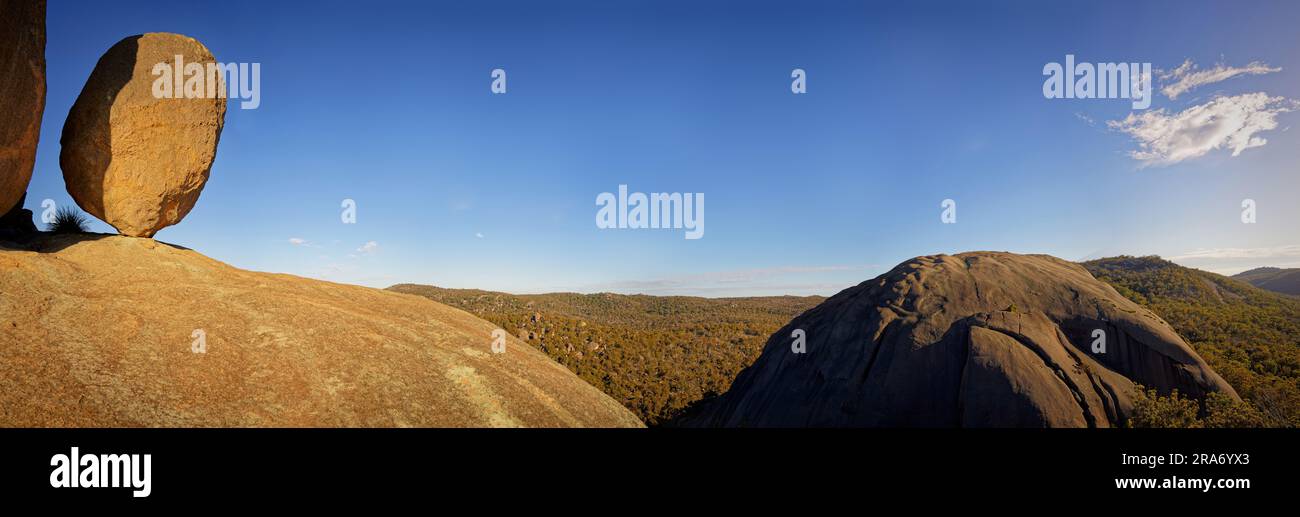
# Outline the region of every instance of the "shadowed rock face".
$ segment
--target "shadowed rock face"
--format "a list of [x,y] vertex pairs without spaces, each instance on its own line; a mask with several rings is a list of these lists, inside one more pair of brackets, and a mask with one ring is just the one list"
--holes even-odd
[[[0,426],[207,426],[472,427],[499,426],[559,427],[582,426],[619,427],[642,426],[632,413],[534,348],[508,336],[504,354],[491,354],[493,325],[464,312],[417,296],[283,275],[243,271],[190,251],[146,239],[99,235],[40,236],[23,245],[0,244]],[[201,329],[205,353],[193,351]]]
[[[685,421],[686,425],[723,426],[1105,427],[1119,425],[1131,414],[1134,383],[1200,397],[1213,390],[1237,395],[1162,319],[1126,299],[1078,265],[1048,256],[980,252],[915,258],[881,276],[844,291],[797,318],[771,338],[756,363],[741,373],[728,392]],[[807,353],[792,354],[790,336],[796,328],[806,331]],[[1104,331],[1107,353],[1093,354],[1094,330]]]
[[45,24],[46,3],[42,1],[18,0],[0,0],[0,214],[5,214],[17,205],[27,189],[33,169],[46,95]]

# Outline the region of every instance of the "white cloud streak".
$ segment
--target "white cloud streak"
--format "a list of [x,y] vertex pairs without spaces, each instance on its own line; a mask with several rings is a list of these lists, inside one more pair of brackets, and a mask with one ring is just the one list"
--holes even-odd
[[1107,127],[1130,135],[1140,147],[1129,155],[1142,162],[1144,166],[1163,166],[1202,156],[1214,150],[1223,148],[1230,149],[1234,157],[1245,150],[1265,145],[1268,141],[1256,134],[1278,128],[1277,114],[1293,111],[1298,104],[1282,97],[1272,97],[1262,92],[1230,96],[1220,96],[1204,104],[1193,106],[1177,113],[1170,113],[1163,109],[1130,113],[1124,120],[1108,121]]
[[1211,68],[1202,70],[1188,58],[1183,64],[1171,71],[1160,73],[1159,78],[1163,81],[1173,81],[1162,87],[1161,92],[1170,99],[1174,100],[1181,95],[1202,86],[1227,80],[1240,75],[1260,75],[1282,71],[1280,67],[1271,67],[1261,62],[1253,62],[1243,67],[1232,67],[1220,63]]
[[[864,264],[860,265],[789,266],[724,271],[667,277],[655,279],[618,281],[587,286],[582,291],[606,291],[663,295],[742,296],[759,293],[824,292],[832,293],[868,278],[862,274],[850,274],[854,272],[882,269],[877,265]],[[817,275],[829,273],[850,273],[848,283],[830,282],[772,282],[777,278]]]
[[1249,248],[1201,248],[1187,252],[1182,255],[1170,257],[1171,260],[1218,259],[1260,259],[1291,258],[1300,257],[1300,245],[1284,245],[1284,246]]

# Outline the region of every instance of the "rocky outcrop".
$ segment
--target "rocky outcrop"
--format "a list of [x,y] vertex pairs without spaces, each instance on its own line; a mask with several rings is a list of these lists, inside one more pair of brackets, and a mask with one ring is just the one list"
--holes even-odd
[[[1134,384],[1199,397],[1215,390],[1238,396],[1165,322],[1094,278],[1081,266],[1048,256],[981,252],[915,258],[878,277],[842,292],[795,319],[771,338],[756,363],[742,372],[727,392],[685,420],[685,425],[718,426],[1104,427],[1121,425],[1131,413]],[[791,334],[801,328],[806,335],[806,353],[792,353]],[[1105,353],[1092,351],[1098,336],[1105,336]]]
[[46,1],[0,0],[0,214],[5,214],[17,205],[26,192],[33,170],[46,94],[45,27]]
[[633,413],[524,342],[508,337],[504,353],[492,353],[494,325],[464,312],[418,296],[284,275],[242,271],[191,251],[146,239],[89,234],[38,237],[25,245],[0,244],[0,426],[109,427],[154,426],[501,427],[641,427]]
[[0,240],[14,240],[23,238],[29,236],[37,231],[33,218],[33,212],[22,207],[26,195],[23,195],[10,211],[0,216]]
[[60,162],[68,192],[82,209],[113,226],[124,235],[150,237],[162,228],[176,224],[193,208],[209,176],[225,116],[224,83],[219,72],[209,76],[206,69],[200,70],[202,88],[193,88],[194,96],[158,97],[154,93],[155,65],[168,65],[159,71],[185,79],[169,83],[174,87],[159,89],[167,95],[183,91],[190,79],[171,69],[176,65],[176,56],[182,56],[181,63],[203,65],[216,62],[212,55],[199,41],[177,34],[152,33],[126,38],[111,47],[99,60],[73,106],[63,128]]

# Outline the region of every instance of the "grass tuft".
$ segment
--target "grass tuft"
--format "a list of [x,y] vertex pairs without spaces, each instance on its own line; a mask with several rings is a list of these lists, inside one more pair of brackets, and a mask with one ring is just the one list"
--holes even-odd
[[49,226],[48,231],[57,234],[71,234],[88,233],[87,225],[88,221],[85,215],[76,208],[69,205],[65,205],[56,211],[54,221]]

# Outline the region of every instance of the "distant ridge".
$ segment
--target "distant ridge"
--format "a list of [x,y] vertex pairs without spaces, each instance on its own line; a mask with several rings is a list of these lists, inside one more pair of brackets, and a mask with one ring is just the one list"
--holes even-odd
[[1231,277],[1247,282],[1256,287],[1280,293],[1296,296],[1300,296],[1300,268],[1292,268],[1286,269],[1274,267],[1261,267],[1233,275]]
[[1267,417],[1266,425],[1291,427],[1300,426],[1300,299],[1253,286],[1244,280],[1181,266],[1155,256],[1139,257],[1122,256],[1089,261],[1082,264],[1097,278],[1111,285],[1126,297],[1162,316],[1184,338],[1249,402]]

